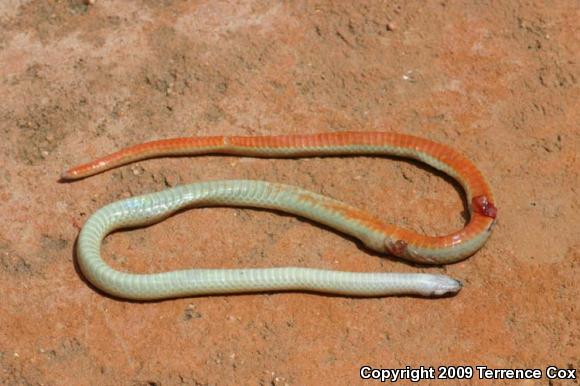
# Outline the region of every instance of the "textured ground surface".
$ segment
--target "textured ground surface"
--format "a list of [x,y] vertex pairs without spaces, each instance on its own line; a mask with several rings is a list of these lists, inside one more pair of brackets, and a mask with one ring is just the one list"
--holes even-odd
[[[281,385],[358,383],[359,366],[393,367],[465,364],[498,367],[579,367],[579,189],[579,12],[575,1],[542,2],[538,1],[471,2],[371,1],[351,7],[348,2],[194,1],[97,1],[91,7],[75,0],[55,1],[0,1],[0,187],[0,383],[21,385],[60,384],[208,385],[227,384]],[[175,136],[234,134],[271,134],[380,129],[414,134],[452,145],[473,159],[495,188],[500,218],[492,238],[478,254],[463,262],[443,268],[416,267],[368,253],[351,240],[297,218],[261,211],[222,208],[190,210],[149,228],[115,234],[106,240],[104,255],[115,268],[144,272],[193,267],[305,266],[348,270],[445,272],[466,282],[459,296],[438,300],[412,298],[354,299],[298,293],[203,297],[148,303],[133,303],[109,298],[91,288],[75,270],[73,248],[80,226],[94,210],[113,200],[178,184],[208,179],[251,178],[290,183],[352,203],[397,224],[435,235],[462,227],[462,197],[450,182],[405,161],[375,158],[268,160],[226,157],[173,158],[145,161],[71,184],[56,183],[61,169],[136,142]]]

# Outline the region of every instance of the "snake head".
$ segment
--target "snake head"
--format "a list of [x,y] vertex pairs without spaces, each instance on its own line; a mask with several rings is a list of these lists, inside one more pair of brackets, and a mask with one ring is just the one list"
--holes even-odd
[[444,275],[433,275],[429,274],[426,275],[425,286],[421,294],[425,296],[440,296],[454,294],[460,291],[463,285],[460,281]]

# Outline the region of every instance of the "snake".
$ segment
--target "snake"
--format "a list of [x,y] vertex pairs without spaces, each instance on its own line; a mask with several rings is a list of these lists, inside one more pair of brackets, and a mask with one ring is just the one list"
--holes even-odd
[[434,265],[454,263],[472,255],[481,248],[491,235],[498,212],[490,185],[472,161],[449,146],[416,136],[389,132],[332,132],[328,133],[267,136],[206,136],[163,139],[130,146],[108,155],[66,170],[61,175],[61,181],[77,180],[136,161],[158,157],[216,154],[251,157],[288,158],[335,156],[383,156],[414,159],[446,174],[458,181],[465,193],[469,216],[463,228],[444,236],[429,236],[384,222],[375,216],[341,201],[290,185],[256,180],[222,180],[198,182],[116,201],[99,209],[88,218],[79,233],[76,246],[78,264],[83,275],[97,288],[115,297],[136,300],[151,300],[208,295],[284,291],[326,293],[338,296],[369,297],[404,295],[427,297],[452,296],[462,289],[462,282],[443,274],[378,272],[351,272],[300,267],[241,268],[235,269],[188,269],[154,273],[139,274],[117,270],[105,262],[101,255],[101,243],[108,234],[118,229],[141,227],[162,221],[176,212],[193,207],[225,206],[259,208],[285,212],[323,224],[361,241],[368,249],[411,262]]

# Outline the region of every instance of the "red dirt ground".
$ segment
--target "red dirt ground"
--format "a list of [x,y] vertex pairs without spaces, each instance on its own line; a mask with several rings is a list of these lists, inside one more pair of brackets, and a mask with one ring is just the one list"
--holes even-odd
[[[97,1],[92,6],[76,0],[54,1],[3,0],[0,4],[0,210],[4,220],[0,232],[0,383],[11,385],[288,385],[362,383],[358,370],[364,363],[378,368],[451,365],[484,365],[495,368],[579,368],[579,178],[579,7],[576,1],[438,1],[292,2],[270,1]],[[73,248],[80,226],[95,209],[120,198],[200,180],[250,178],[293,184],[349,202],[394,223],[433,235],[462,227],[462,197],[451,182],[405,161],[370,157],[285,160],[215,157],[158,159],[141,162],[68,185],[56,182],[62,169],[133,143],[176,136],[311,133],[346,130],[385,130],[414,134],[448,144],[468,155],[481,169],[495,189],[500,218],[489,242],[476,255],[460,263],[440,268],[419,267],[369,253],[351,240],[295,217],[244,209],[210,208],[187,211],[151,227],[108,237],[103,254],[118,269],[145,272],[194,267],[263,267],[288,265],[362,271],[444,272],[466,283],[458,296],[436,300],[408,297],[360,299],[296,293],[200,297],[136,304],[108,297],[92,289],[75,270]],[[544,378],[523,384],[565,384]],[[469,384],[498,384],[473,378]]]

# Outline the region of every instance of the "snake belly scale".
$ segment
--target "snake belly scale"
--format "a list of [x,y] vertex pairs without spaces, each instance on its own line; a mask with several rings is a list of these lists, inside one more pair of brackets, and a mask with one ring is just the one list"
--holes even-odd
[[466,157],[447,146],[409,135],[381,132],[341,132],[309,135],[261,136],[248,137],[236,136],[195,137],[160,140],[136,145],[65,171],[61,176],[62,180],[80,179],[125,164],[153,157],[216,154],[280,158],[350,155],[386,155],[417,159],[455,178],[465,191],[469,205],[470,219],[463,229],[444,236],[427,236],[383,222],[374,216],[340,201],[293,186],[256,180],[233,180],[201,182],[117,201],[98,210],[85,223],[78,238],[77,251],[79,265],[86,278],[98,288],[112,295],[128,299],[149,300],[198,295],[293,290],[322,292],[355,296],[378,296],[412,294],[426,296],[438,296],[458,292],[461,288],[461,282],[444,275],[428,274],[346,272],[298,267],[227,269],[190,269],[151,274],[134,274],[115,270],[102,259],[100,252],[102,240],[115,229],[147,225],[158,222],[183,208],[210,206],[230,206],[275,209],[316,221],[359,239],[370,249],[411,261],[428,264],[447,264],[466,258],[480,249],[489,237],[496,219],[497,211],[491,189],[481,173]]

